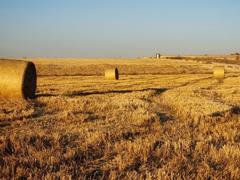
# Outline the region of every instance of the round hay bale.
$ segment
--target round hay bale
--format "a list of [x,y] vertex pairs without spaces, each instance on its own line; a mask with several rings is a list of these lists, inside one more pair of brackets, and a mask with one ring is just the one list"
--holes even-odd
[[224,66],[217,66],[219,67],[214,67],[213,72],[213,76],[215,79],[222,80],[225,78],[225,70]]
[[16,60],[0,60],[0,97],[11,99],[31,99],[35,97],[36,85],[37,78],[35,65],[31,62],[22,61]]
[[119,78],[119,73],[117,68],[112,68],[114,69],[109,69],[105,70],[105,78],[111,80],[118,80]]

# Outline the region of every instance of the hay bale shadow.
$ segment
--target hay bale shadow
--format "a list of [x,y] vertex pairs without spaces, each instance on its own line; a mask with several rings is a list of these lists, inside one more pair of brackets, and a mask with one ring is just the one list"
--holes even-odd
[[157,112],[157,115],[161,123],[164,123],[169,121],[173,121],[174,119],[174,117],[170,115],[165,113]]
[[5,128],[3,127],[11,126],[11,122],[7,121],[2,121],[4,122],[0,122],[0,128]]
[[44,93],[38,93],[40,94],[36,94],[36,98],[43,97],[53,97],[60,96],[58,94]]
[[235,106],[231,108],[231,113],[234,114],[239,115],[240,113],[240,106]]
[[163,88],[146,88],[148,89],[132,90],[118,90],[102,91],[94,91],[90,92],[78,91],[73,92],[64,94],[64,96],[71,97],[83,96],[94,95],[103,95],[115,93],[116,94],[121,94],[137,92],[141,92],[148,91],[152,90],[155,91],[155,94],[158,95],[168,90],[169,89]]

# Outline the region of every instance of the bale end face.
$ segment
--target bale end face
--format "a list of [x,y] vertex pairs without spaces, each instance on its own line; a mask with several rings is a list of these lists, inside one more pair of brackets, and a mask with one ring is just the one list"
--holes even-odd
[[23,98],[25,99],[29,99],[27,98],[31,99],[35,98],[36,84],[37,78],[36,74],[36,70],[35,66],[32,62],[28,62],[23,76],[23,81],[22,88]]
[[218,66],[220,67],[214,67],[213,72],[213,77],[218,80],[223,80],[225,77],[225,68],[222,66]]
[[118,80],[119,78],[119,73],[117,68],[113,68],[115,69],[109,69],[105,70],[105,78],[111,80]]

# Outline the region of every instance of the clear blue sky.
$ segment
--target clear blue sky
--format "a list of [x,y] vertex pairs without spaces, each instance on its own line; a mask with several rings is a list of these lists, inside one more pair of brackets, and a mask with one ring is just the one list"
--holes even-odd
[[0,57],[21,57],[25,56],[30,57],[124,57],[147,56],[155,54],[157,52],[164,54],[222,54],[240,51],[240,0],[0,0]]

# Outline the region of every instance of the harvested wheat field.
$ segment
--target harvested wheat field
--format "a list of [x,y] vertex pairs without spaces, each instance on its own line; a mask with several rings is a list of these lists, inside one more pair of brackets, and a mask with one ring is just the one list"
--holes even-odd
[[[26,101],[1,99],[0,104],[0,179],[9,179],[13,178],[46,179],[62,178],[69,179],[190,179],[238,179],[240,174],[240,65],[224,59],[224,62],[212,61],[167,58],[155,59],[42,59],[28,59],[35,63],[38,76],[36,95],[36,99]],[[225,79],[220,82],[212,76],[214,67],[220,65],[225,67]],[[105,69],[118,68],[119,74],[119,81],[104,78]]]

